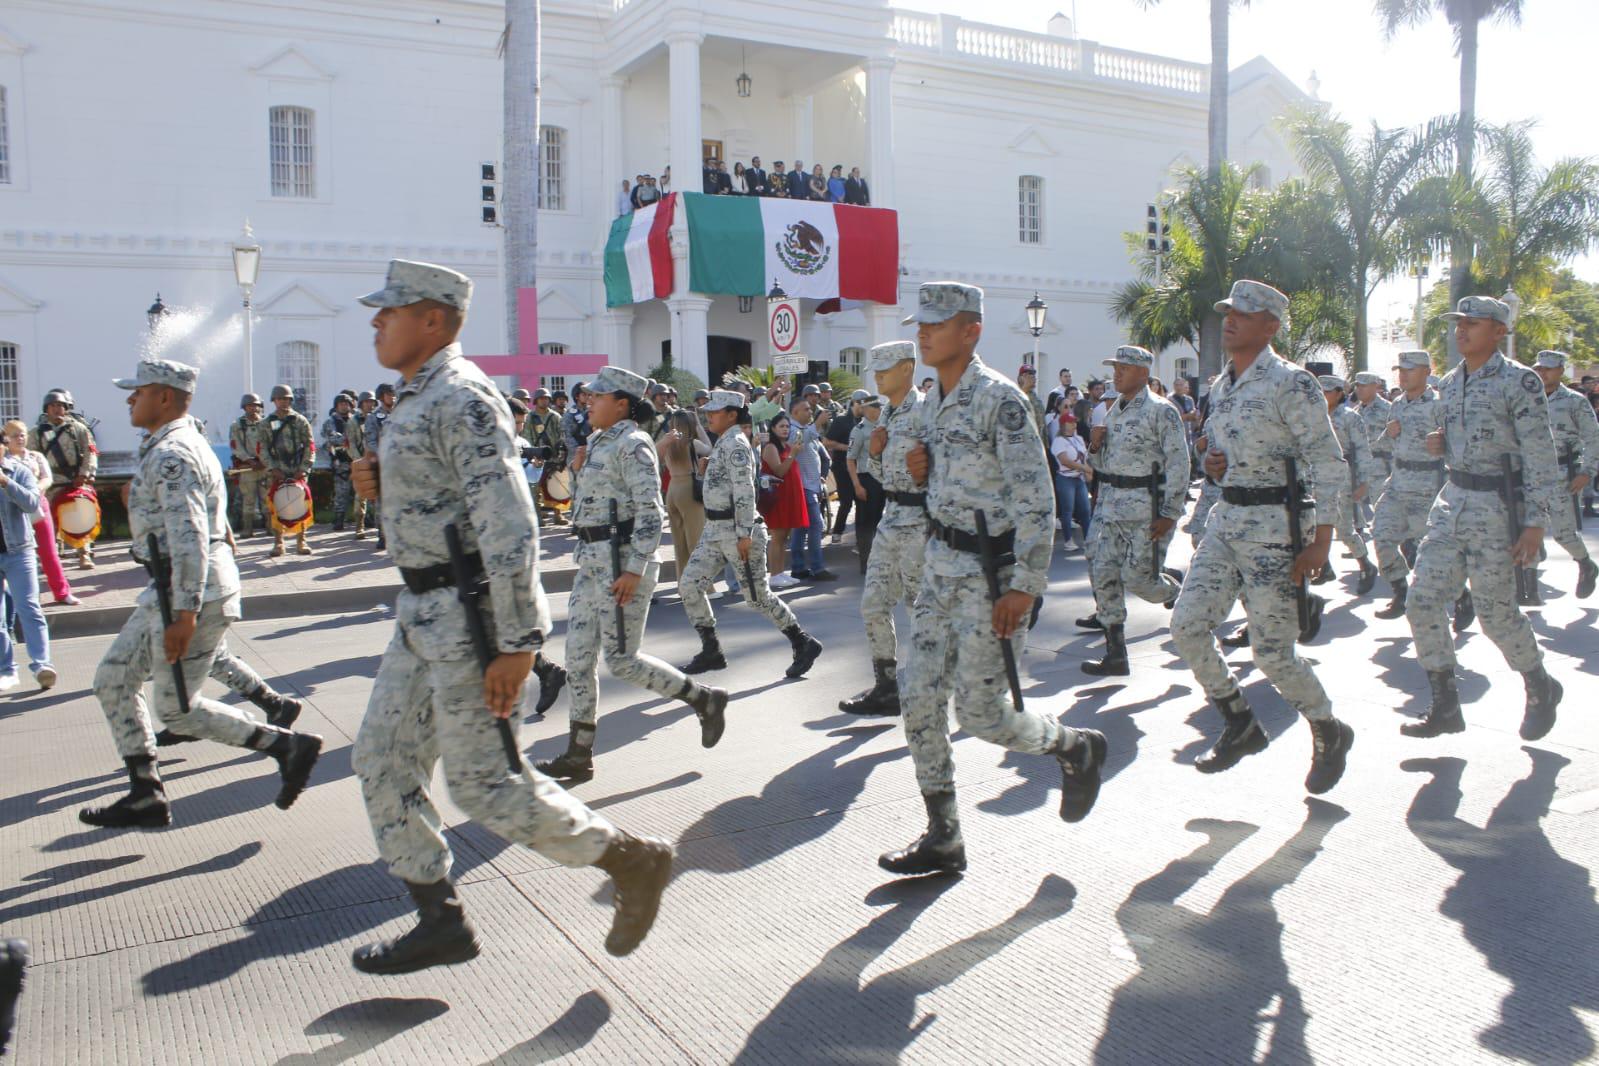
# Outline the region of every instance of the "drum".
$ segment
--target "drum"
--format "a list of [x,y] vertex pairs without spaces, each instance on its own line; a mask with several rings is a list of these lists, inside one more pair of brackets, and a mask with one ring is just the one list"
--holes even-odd
[[541,489],[546,500],[552,507],[565,508],[570,506],[573,494],[571,471],[563,467],[559,469],[548,469],[541,485]]
[[281,482],[273,491],[271,497],[274,513],[280,522],[286,525],[293,524],[304,518],[309,508],[310,496],[307,486],[303,480]]
[[94,541],[100,530],[101,512],[95,491],[88,486],[66,490],[57,497],[52,506],[52,516],[61,539],[70,547],[76,549]]

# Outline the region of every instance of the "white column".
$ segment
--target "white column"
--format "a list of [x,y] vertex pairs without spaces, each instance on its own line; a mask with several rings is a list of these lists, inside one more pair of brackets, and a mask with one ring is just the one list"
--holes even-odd
[[866,177],[870,189],[872,206],[894,208],[894,153],[892,80],[894,61],[888,58],[871,58],[866,63],[867,128],[868,164]]
[[704,38],[701,32],[680,30],[666,34],[669,50],[669,161],[672,166],[674,188],[678,190],[699,190],[702,161],[700,48]]
[[873,346],[906,337],[899,324],[902,317],[898,306],[868,304],[864,309],[867,321],[868,345]]
[[[801,159],[805,164],[808,171],[816,162],[814,146],[814,97],[810,95],[792,97],[794,110],[793,157]],[[792,157],[787,162],[792,163]]]
[[622,179],[632,180],[633,174],[626,171],[626,162],[623,158],[624,123],[623,93],[627,79],[608,75],[600,78],[601,98],[600,131],[601,135],[601,168],[604,179],[602,186],[606,191],[606,198],[602,201],[609,207],[614,201]]
[[691,294],[678,294],[669,298],[666,303],[671,319],[671,344],[673,363],[678,367],[694,374],[702,380],[708,380],[708,314],[713,302],[710,297]]
[[601,320],[601,352],[606,355],[611,365],[630,368],[633,364],[631,339],[634,312],[626,309],[604,311]]

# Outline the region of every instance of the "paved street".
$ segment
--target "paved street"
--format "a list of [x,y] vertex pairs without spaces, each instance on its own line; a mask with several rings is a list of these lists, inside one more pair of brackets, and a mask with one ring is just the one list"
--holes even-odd
[[[1536,631],[1567,694],[1555,732],[1534,746],[1517,739],[1523,686],[1476,626],[1460,643],[1469,731],[1433,742],[1401,738],[1398,723],[1426,707],[1425,684],[1403,621],[1373,621],[1387,588],[1351,605],[1352,577],[1340,582],[1312,658],[1358,737],[1344,782],[1322,800],[1303,794],[1311,737],[1238,651],[1231,657],[1275,742],[1228,774],[1206,778],[1190,766],[1219,725],[1165,635],[1166,611],[1136,603],[1128,624],[1135,676],[1097,684],[1078,668],[1099,646],[1070,623],[1092,609],[1081,556],[1058,556],[1050,595],[1022,665],[1029,702],[1110,737],[1110,777],[1094,815],[1076,827],[1059,822],[1053,759],[1011,756],[969,738],[955,744],[970,869],[964,879],[893,883],[874,858],[918,834],[924,817],[898,723],[851,720],[833,708],[870,678],[851,555],[831,549],[844,580],[786,597],[829,647],[811,679],[783,681],[788,643],[748,607],[717,603],[732,669],[713,677],[736,693],[722,745],[703,752],[690,711],[603,677],[596,778],[575,791],[626,828],[680,840],[679,872],[649,941],[626,960],[603,953],[609,910],[599,871],[561,869],[446,812],[464,899],[486,943],[482,958],[464,966],[390,979],[362,978],[348,967],[352,947],[410,923],[404,888],[378,865],[348,756],[391,619],[384,609],[240,624],[229,644],[267,677],[311,701],[302,723],[329,740],[312,785],[290,813],[272,807],[277,778],[267,759],[201,743],[171,750],[162,761],[176,823],[159,834],[86,831],[74,811],[120,794],[124,775],[88,684],[108,636],[58,642],[59,689],[0,698],[0,933],[30,937],[36,952],[16,1041],[19,1064],[54,1063],[1063,1063],[1574,1063],[1593,1059],[1599,1022],[1599,916],[1591,873],[1599,851],[1599,744],[1593,724],[1599,601],[1572,598],[1573,564],[1553,545]],[[673,596],[654,612],[647,650],[681,664],[698,645]],[[539,759],[564,746],[566,699],[546,719],[523,727],[522,742]]]

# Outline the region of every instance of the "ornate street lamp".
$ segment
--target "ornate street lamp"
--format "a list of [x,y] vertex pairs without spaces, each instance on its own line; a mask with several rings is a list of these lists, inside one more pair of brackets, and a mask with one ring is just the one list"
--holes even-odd
[[235,279],[242,292],[244,323],[244,392],[253,391],[253,327],[251,305],[252,294],[259,275],[261,256],[261,246],[254,239],[248,220],[246,220],[242,235],[232,246],[232,255]]
[[157,293],[154,303],[148,308],[146,314],[149,328],[152,333],[158,329],[163,319],[171,313],[163,302],[159,293]]
[[736,79],[737,95],[741,98],[747,98],[751,95],[752,81],[746,70],[745,55],[744,48],[741,44],[741,72]]
[[1040,294],[1035,291],[1033,298],[1025,307],[1028,328],[1035,340],[1031,364],[1036,368],[1038,363],[1039,347],[1039,341],[1044,327],[1048,306],[1041,298]]

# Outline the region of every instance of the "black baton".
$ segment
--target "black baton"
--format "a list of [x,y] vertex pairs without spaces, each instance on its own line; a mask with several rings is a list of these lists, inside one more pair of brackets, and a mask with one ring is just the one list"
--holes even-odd
[[[1304,548],[1304,533],[1302,523],[1302,513],[1310,504],[1305,495],[1304,486],[1298,476],[1296,459],[1288,458],[1286,462],[1287,484],[1285,498],[1291,550],[1290,568]],[[1311,630],[1311,610],[1309,594],[1304,580],[1293,583],[1301,642],[1310,639],[1306,634]]]
[[[170,583],[172,574],[170,563],[162,554],[157,534],[153,532],[147,535],[148,564],[157,593],[160,612],[164,627],[171,627],[174,616]],[[182,715],[189,713],[190,701],[180,655],[179,661],[171,664],[175,688]],[[164,645],[161,654],[164,659]]]
[[[994,551],[988,530],[985,513],[979,509],[975,514],[976,532],[981,566],[987,582],[992,602],[997,602],[1002,596],[999,584],[998,570],[1001,563]],[[1010,689],[1018,712],[1024,710],[1023,697],[1013,648],[1009,639],[997,638],[999,643]]]
[[1163,490],[1165,486],[1165,475],[1159,463],[1151,463],[1151,478],[1149,491],[1151,504],[1151,556],[1152,578],[1157,584],[1162,577],[1160,538],[1153,533],[1153,526],[1161,520]]
[[[1501,478],[1502,494],[1507,510],[1507,523],[1510,546],[1513,551],[1523,531],[1523,510],[1521,497],[1515,482],[1515,468],[1510,454],[1502,454],[1501,459]],[[1518,601],[1531,600],[1536,586],[1527,568],[1514,566],[1515,587]]]
[[1576,493],[1570,492],[1570,485],[1580,474],[1580,469],[1575,451],[1566,458],[1566,473],[1567,477],[1566,490],[1571,499],[1576,531],[1581,532],[1584,527],[1584,521],[1580,499],[1580,492]]
[[[494,656],[490,647],[482,614],[482,576],[473,572],[467,562],[459,531],[452,522],[444,527],[445,542],[454,574],[458,598],[463,605],[468,630],[481,667],[486,672]],[[508,720],[495,716],[495,722],[510,772],[514,775],[522,772],[522,758]]]
[[[623,573],[621,558],[622,535],[619,524],[618,502],[612,498],[610,502],[610,533],[609,537],[613,572],[613,581],[620,581]],[[626,655],[625,615],[623,603],[615,602],[615,620],[617,632],[617,647],[619,655]]]

